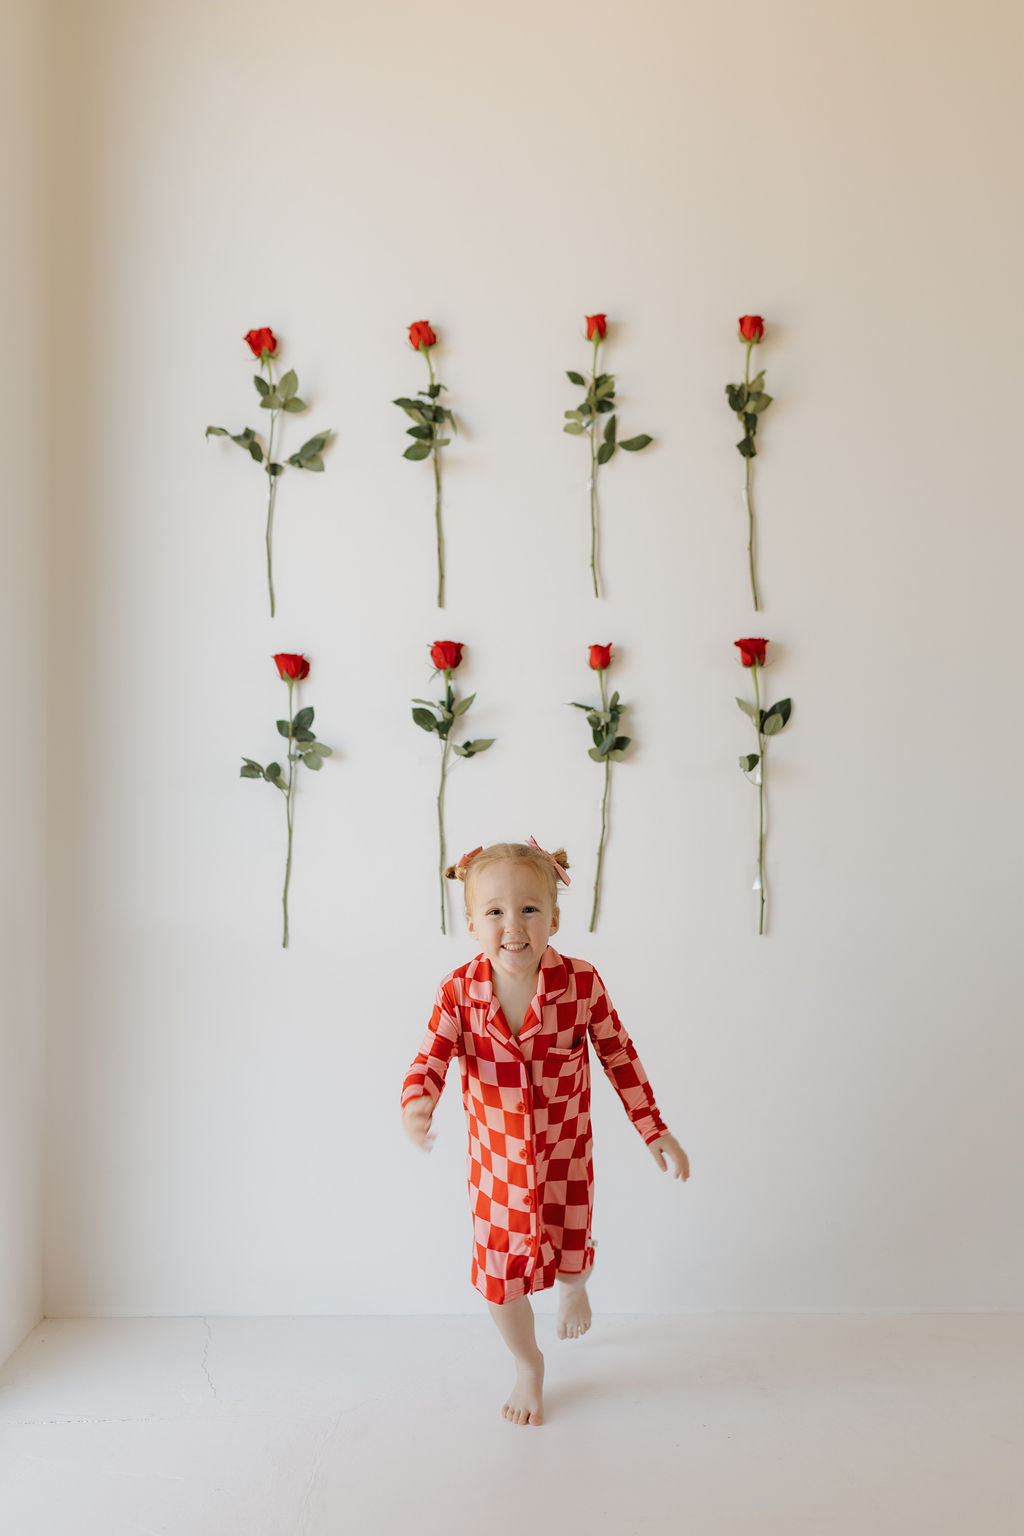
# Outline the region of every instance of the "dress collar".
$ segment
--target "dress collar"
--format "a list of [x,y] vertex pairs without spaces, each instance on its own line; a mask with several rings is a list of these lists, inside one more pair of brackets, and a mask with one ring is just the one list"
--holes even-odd
[[544,1005],[566,992],[568,985],[568,970],[562,957],[549,945],[542,956],[538,972],[537,986],[526,1018],[518,1036],[513,1036],[503,1013],[494,988],[490,961],[482,953],[475,958],[466,969],[466,990],[470,999],[480,1003],[486,1009],[485,1027],[494,1037],[514,1049],[519,1049],[521,1043],[541,1031]]
[[[561,955],[549,943],[541,959],[535,996],[549,1002],[564,993],[568,986],[568,970]],[[466,991],[472,1001],[491,1004],[494,1000],[492,969],[489,959],[481,953],[470,962],[466,972]]]

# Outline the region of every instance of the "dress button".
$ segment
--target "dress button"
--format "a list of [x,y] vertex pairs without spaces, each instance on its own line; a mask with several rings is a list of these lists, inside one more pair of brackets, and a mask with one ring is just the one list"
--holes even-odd
[[517,1112],[522,1113],[526,1113],[527,1109],[527,1106],[525,1102],[520,1102],[517,1106]]
[[521,1159],[525,1161],[528,1160],[528,1150],[526,1146],[524,1146],[520,1155]]

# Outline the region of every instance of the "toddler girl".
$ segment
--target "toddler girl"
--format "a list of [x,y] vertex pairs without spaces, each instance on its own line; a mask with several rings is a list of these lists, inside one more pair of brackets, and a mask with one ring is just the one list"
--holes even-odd
[[589,1114],[588,1034],[624,1108],[664,1172],[668,1155],[675,1177],[689,1178],[688,1157],[661,1120],[646,1074],[595,969],[585,961],[561,956],[547,941],[559,930],[558,883],[569,885],[565,852],[547,853],[531,838],[529,844],[499,844],[473,850],[444,873],[464,880],[468,928],[482,952],[441,981],[424,1041],[403,1082],[402,1126],[418,1145],[430,1149],[430,1123],[452,1054],[458,1056],[469,1135],[467,1169],[474,1228],[471,1281],[484,1296],[516,1363],[516,1380],[501,1413],[514,1424],[542,1424],[543,1357],[537,1346],[529,1294],[560,1283],[557,1337],[574,1338],[588,1331],[592,1317],[585,1286],[594,1262],[592,1141]]

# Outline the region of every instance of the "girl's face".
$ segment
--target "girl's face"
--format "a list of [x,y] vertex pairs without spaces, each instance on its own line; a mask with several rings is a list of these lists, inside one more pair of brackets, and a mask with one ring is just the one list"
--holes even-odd
[[467,909],[467,925],[470,933],[475,936],[494,971],[509,980],[525,979],[535,975],[550,937],[558,930],[559,916],[546,875],[530,864],[505,861],[487,866],[473,881],[471,902]]

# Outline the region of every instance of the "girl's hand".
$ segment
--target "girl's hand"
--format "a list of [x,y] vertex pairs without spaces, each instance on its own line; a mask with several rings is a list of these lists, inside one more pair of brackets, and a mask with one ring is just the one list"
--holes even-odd
[[435,1101],[427,1095],[411,1101],[405,1108],[402,1114],[402,1127],[417,1145],[429,1151],[435,1139],[429,1132]]
[[665,1133],[649,1144],[649,1149],[663,1171],[667,1170],[665,1155],[673,1162],[673,1176],[687,1180],[689,1176],[689,1163],[687,1155],[684,1150],[670,1133]]

